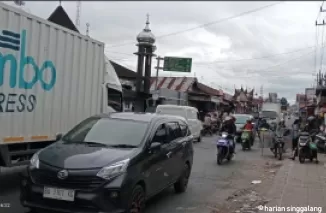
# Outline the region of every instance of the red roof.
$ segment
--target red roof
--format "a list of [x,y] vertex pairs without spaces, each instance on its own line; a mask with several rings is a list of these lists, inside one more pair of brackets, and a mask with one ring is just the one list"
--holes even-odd
[[[191,87],[196,80],[196,78],[192,77],[158,77],[157,89],[168,89],[177,91],[182,92],[187,92]],[[152,77],[151,80],[151,85],[150,90],[155,90],[156,82],[156,77]]]

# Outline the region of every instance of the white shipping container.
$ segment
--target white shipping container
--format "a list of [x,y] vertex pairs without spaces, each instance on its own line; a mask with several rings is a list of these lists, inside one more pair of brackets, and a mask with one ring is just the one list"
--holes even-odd
[[101,111],[102,97],[102,87],[104,79],[104,44],[92,39],[12,7],[0,3],[0,143],[54,140],[57,133],[64,133],[82,120]]

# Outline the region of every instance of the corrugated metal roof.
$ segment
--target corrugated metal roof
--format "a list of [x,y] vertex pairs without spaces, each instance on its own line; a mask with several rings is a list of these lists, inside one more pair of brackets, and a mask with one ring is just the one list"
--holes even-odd
[[[187,92],[191,87],[196,80],[196,78],[192,77],[158,77],[158,81],[157,85],[158,89],[168,89],[183,92]],[[155,90],[156,82],[156,77],[152,77],[151,80],[151,84],[150,91]]]

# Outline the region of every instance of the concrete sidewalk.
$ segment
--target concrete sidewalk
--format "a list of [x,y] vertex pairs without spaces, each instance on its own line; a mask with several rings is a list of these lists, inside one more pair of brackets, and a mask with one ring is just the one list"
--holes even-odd
[[[304,164],[300,164],[297,159],[294,161],[286,159],[284,160],[284,164],[279,171],[276,176],[273,184],[267,196],[271,201],[265,206],[270,207],[283,207],[287,208],[292,206],[295,207],[321,207],[326,213],[326,167],[324,166],[324,162],[326,159],[325,155],[321,154],[320,153],[319,158],[320,161],[319,164],[315,164],[315,162],[306,161]],[[266,207],[265,209],[259,212],[261,213],[269,211]],[[296,212],[293,210],[288,210],[282,212]],[[306,212],[319,212],[317,211],[311,211],[307,210]]]

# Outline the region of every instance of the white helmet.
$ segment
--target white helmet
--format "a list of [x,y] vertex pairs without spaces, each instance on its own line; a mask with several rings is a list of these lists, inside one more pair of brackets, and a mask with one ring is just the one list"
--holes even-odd
[[231,116],[226,116],[224,120],[224,121],[228,121],[232,119]]

